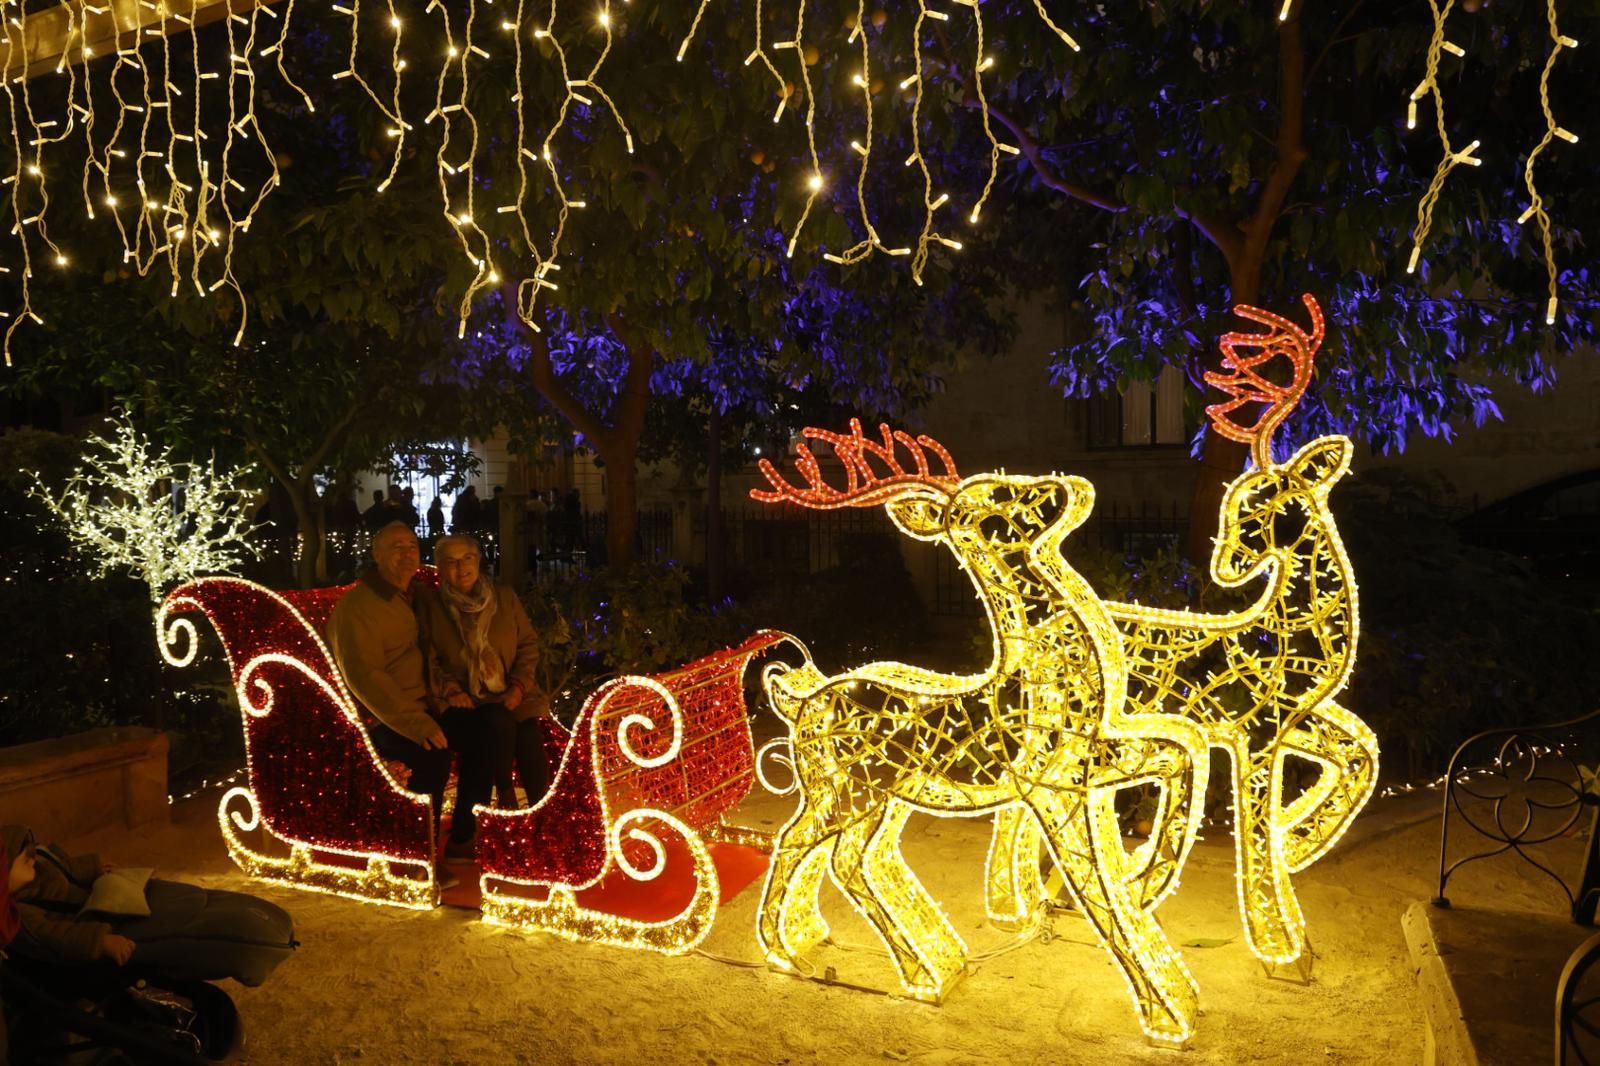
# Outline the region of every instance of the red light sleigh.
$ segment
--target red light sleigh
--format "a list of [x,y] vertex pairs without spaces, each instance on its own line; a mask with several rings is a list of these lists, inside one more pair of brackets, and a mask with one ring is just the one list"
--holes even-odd
[[[589,940],[673,953],[691,950],[708,932],[724,894],[718,862],[735,868],[735,881],[759,875],[772,835],[725,821],[753,785],[755,759],[743,695],[743,677],[752,658],[787,638],[765,630],[738,645],[660,675],[618,677],[589,695],[571,731],[549,721],[545,738],[555,771],[550,791],[535,807],[519,810],[481,809],[476,835],[485,920]],[[240,579],[206,577],[170,591],[156,618],[161,653],[173,666],[189,665],[198,651],[198,634],[189,612],[207,616],[223,644],[241,707],[247,760],[247,785],[226,792],[219,807],[220,828],[231,857],[250,877],[413,909],[437,906],[434,828],[428,798],[405,789],[374,750],[320,632],[345,587],[280,593]]]

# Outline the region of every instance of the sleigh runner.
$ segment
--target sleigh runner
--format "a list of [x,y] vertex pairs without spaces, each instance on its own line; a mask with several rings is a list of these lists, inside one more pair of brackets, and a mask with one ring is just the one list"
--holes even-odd
[[[750,865],[753,853],[734,855],[736,845],[760,850],[762,864],[772,837],[725,821],[754,783],[754,754],[743,695],[743,677],[751,660],[786,637],[766,630],[736,646],[659,675],[618,677],[590,695],[570,732],[551,720],[544,724],[554,783],[535,807],[519,810],[481,808],[477,848],[486,921],[671,953],[689,950],[705,936],[722,898],[718,859]],[[169,663],[184,667],[195,659],[199,635],[189,613],[204,613],[222,642],[242,711],[248,783],[224,794],[218,822],[231,858],[252,878],[421,910],[439,905],[433,820],[428,796],[407,790],[377,753],[321,633],[345,587],[281,593],[241,579],[206,577],[169,592],[156,618],[160,650]],[[681,906],[676,902],[650,898],[687,894]]]

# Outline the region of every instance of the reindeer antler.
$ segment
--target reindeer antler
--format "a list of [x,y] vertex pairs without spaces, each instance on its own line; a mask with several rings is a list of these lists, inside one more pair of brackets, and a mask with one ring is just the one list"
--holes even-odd
[[[826,484],[817,459],[806,442],[799,443],[795,465],[808,484],[804,489],[787,483],[770,460],[762,459],[758,466],[773,490],[751,489],[750,497],[762,502],[788,501],[807,507],[826,509],[848,506],[873,506],[902,494],[913,485],[930,485],[949,490],[960,480],[952,458],[941,444],[927,435],[913,435],[880,423],[881,443],[864,437],[860,420],[852,417],[848,435],[808,426],[801,431],[804,439],[829,442],[844,466],[847,482],[842,489]],[[895,453],[899,444],[913,459],[915,470],[907,471]],[[927,452],[937,455],[944,468],[944,474],[931,473]]]
[[[1269,327],[1270,332],[1254,334],[1228,332],[1220,338],[1224,367],[1232,373],[1205,372],[1204,380],[1233,398],[1205,408],[1216,430],[1225,437],[1252,445],[1252,452],[1259,468],[1271,465],[1271,440],[1273,433],[1299,401],[1310,381],[1313,359],[1325,336],[1324,318],[1317,300],[1309,293],[1301,298],[1310,315],[1312,328],[1309,334],[1290,320],[1260,308],[1244,304],[1236,305],[1233,313]],[[1292,378],[1286,386],[1265,378],[1255,369],[1280,356],[1291,360]],[[1266,404],[1253,426],[1243,426],[1228,417],[1232,411],[1249,404]],[[1254,349],[1258,354],[1241,356],[1239,349]]]

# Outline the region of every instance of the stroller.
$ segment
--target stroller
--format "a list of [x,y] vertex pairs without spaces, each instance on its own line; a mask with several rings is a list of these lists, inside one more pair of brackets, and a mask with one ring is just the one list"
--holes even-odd
[[249,987],[258,986],[295,947],[292,918],[278,906],[248,895],[153,879],[148,886],[151,916],[117,923],[117,932],[140,944],[134,960],[121,968],[107,961],[83,963],[53,960],[25,930],[13,943],[0,971],[0,997],[7,1013],[12,1063],[201,1063],[227,1061],[243,1043],[240,1016],[229,994],[212,982],[229,976]]

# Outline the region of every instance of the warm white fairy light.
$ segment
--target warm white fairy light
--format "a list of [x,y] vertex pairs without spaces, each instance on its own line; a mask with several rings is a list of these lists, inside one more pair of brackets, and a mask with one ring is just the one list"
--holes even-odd
[[[1038,829],[1069,888],[1122,973],[1148,1036],[1177,1044],[1189,1038],[1199,1006],[1194,979],[1153,916],[1155,906],[1177,886],[1177,872],[1196,838],[1209,763],[1203,732],[1194,724],[1169,715],[1124,713],[1127,668],[1112,618],[1084,579],[1065,563],[1060,545],[1092,509],[1093,487],[1079,477],[983,474],[959,480],[947,453],[930,439],[881,428],[882,442],[868,440],[855,420],[848,435],[807,428],[806,437],[831,443],[844,464],[846,486],[828,486],[808,445],[796,461],[808,487],[788,486],[768,461],[761,468],[774,487],[753,496],[821,508],[884,505],[902,533],[951,547],[972,580],[990,621],[994,658],[982,674],[948,675],[900,663],[877,662],[829,678],[807,657],[798,668],[775,664],[763,673],[769,701],[789,726],[800,804],[779,835],[763,892],[757,935],[770,964],[785,970],[801,969],[805,952],[828,932],[817,901],[821,878],[828,875],[885,942],[908,995],[937,1001],[966,965],[967,947],[900,854],[899,837],[910,812],[954,816],[1003,809]],[[1150,844],[1129,854],[1122,844],[1114,800],[1120,790],[1146,784],[1162,787],[1165,797]],[[991,899],[1025,889],[1028,865],[1037,867],[1038,837],[989,864]],[[903,448],[916,465],[907,470],[896,451]],[[945,469],[933,472],[930,451]]]
[[1452,149],[1444,113],[1444,98],[1439,82],[1439,67],[1443,51],[1459,57],[1464,55],[1464,50],[1445,39],[1445,24],[1456,0],[1446,0],[1441,8],[1439,0],[1428,0],[1433,22],[1433,29],[1427,54],[1425,76],[1412,93],[1408,101],[1407,128],[1415,128],[1418,102],[1431,94],[1433,98],[1437,133],[1443,152],[1440,162],[1418,205],[1418,221],[1413,233],[1413,246],[1407,266],[1407,273],[1414,273],[1419,262],[1423,245],[1431,229],[1433,212],[1448,175],[1459,165],[1481,166],[1482,160],[1474,156],[1481,143],[1476,139],[1460,150]]
[[[83,462],[59,493],[53,492],[34,474],[30,493],[61,523],[74,546],[84,553],[94,576],[127,570],[146,584],[152,603],[159,602],[164,588],[202,573],[228,572],[260,552],[249,536],[254,527],[249,519],[251,467],[220,474],[211,461],[203,464],[173,461],[168,447],[156,448],[124,415],[115,419],[112,437],[89,436]],[[184,509],[175,508],[170,490],[181,485],[184,493]]]
[[[71,260],[48,236],[49,174],[44,150],[71,137],[81,138],[86,159],[79,186],[89,218],[105,209],[122,237],[123,263],[144,275],[161,267],[171,278],[171,292],[188,283],[202,297],[227,286],[241,307],[233,343],[241,341],[248,321],[248,304],[232,268],[235,242],[280,179],[275,155],[256,119],[256,60],[274,56],[278,71],[309,107],[310,100],[281,65],[294,4],[279,12],[261,6],[226,17],[227,65],[225,90],[206,88],[224,74],[203,68],[195,15],[201,0],[138,0],[131,27],[120,25],[110,8],[84,3],[62,5],[68,21],[59,38],[59,59],[53,71],[29,73],[25,58],[44,12],[25,16],[20,0],[3,0],[4,33],[12,63],[3,80],[12,146],[8,194],[21,261],[21,306],[11,313],[3,347],[9,364],[12,336],[24,320],[39,321],[30,301],[35,248],[44,248],[59,267]],[[108,89],[117,109],[108,127],[94,100]],[[258,31],[262,18],[282,24],[272,43],[263,46]],[[123,217],[124,200],[112,190],[132,184],[134,214]],[[108,36],[115,46],[99,54],[87,43],[91,33]],[[239,175],[260,169],[267,174],[255,188],[246,188]],[[134,34],[131,44],[115,45],[118,32]],[[180,57],[169,33],[181,37]]]
[[1524,181],[1529,197],[1529,206],[1516,221],[1523,225],[1532,217],[1538,224],[1548,282],[1548,299],[1545,316],[1547,325],[1555,324],[1558,305],[1557,281],[1558,277],[1554,253],[1550,218],[1544,207],[1544,200],[1535,183],[1535,165],[1539,156],[1558,138],[1570,143],[1576,143],[1579,137],[1557,123],[1549,99],[1549,79],[1557,58],[1563,48],[1572,49],[1577,47],[1578,41],[1560,32],[1555,0],[1546,0],[1546,17],[1552,45],[1539,79],[1539,100],[1546,131],[1527,157],[1524,168]]
[[[920,285],[932,247],[937,244],[959,250],[962,243],[939,235],[933,216],[949,200],[948,194],[934,195],[934,178],[923,155],[921,123],[926,87],[932,67],[925,59],[925,35],[932,32],[929,24],[950,21],[951,13],[918,0],[913,36],[912,73],[899,82],[901,90],[913,90],[909,123],[913,150],[904,165],[917,166],[922,185],[923,224],[914,248],[885,246],[867,204],[866,185],[871,166],[874,137],[871,34],[876,27],[868,24],[864,3],[858,3],[847,45],[859,45],[860,67],[850,82],[861,89],[863,132],[850,146],[861,157],[855,185],[856,209],[861,219],[862,240],[838,252],[824,252],[826,260],[844,265],[856,264],[876,254],[909,255],[912,278]],[[819,179],[824,171],[816,146],[814,93],[805,46],[806,4],[801,0],[795,5],[795,38],[766,45],[761,0],[756,0],[752,18],[756,45],[744,62],[749,65],[759,58],[775,83],[778,100],[773,122],[781,121],[796,91],[803,93],[808,165],[805,181],[806,199],[788,238],[787,252],[791,257],[824,185]],[[991,127],[983,74],[994,66],[994,58],[986,50],[984,25],[978,0],[950,0],[970,13],[976,37],[976,48],[969,77],[990,151],[990,170],[983,187],[966,216],[968,223],[976,223],[993,189],[1001,153],[1018,154],[1018,149],[997,140]],[[676,55],[681,62],[699,30],[711,0],[701,0]],[[799,90],[779,72],[772,52],[794,51],[798,74]],[[1060,40],[1076,52],[1080,45],[1051,19],[1041,0],[1034,0],[1038,15]]]

